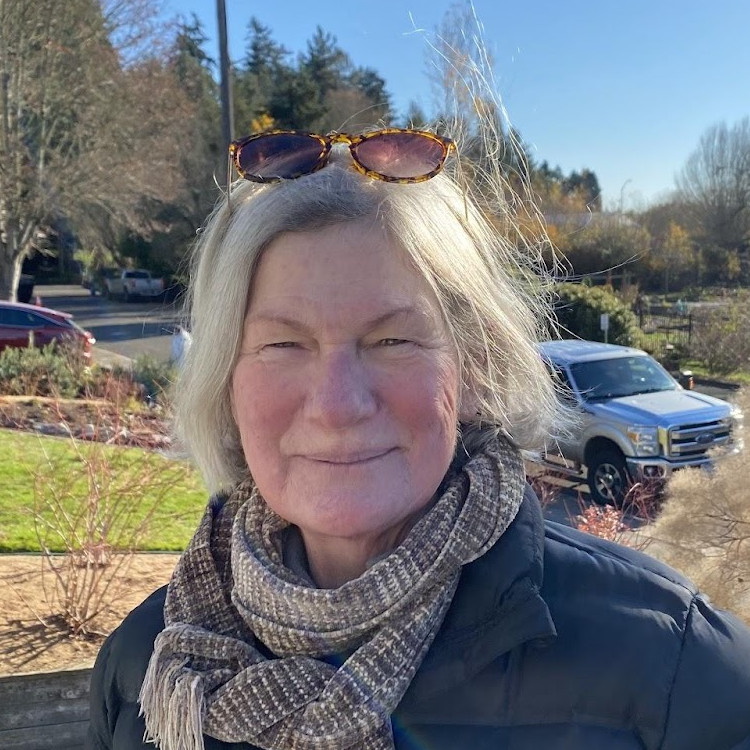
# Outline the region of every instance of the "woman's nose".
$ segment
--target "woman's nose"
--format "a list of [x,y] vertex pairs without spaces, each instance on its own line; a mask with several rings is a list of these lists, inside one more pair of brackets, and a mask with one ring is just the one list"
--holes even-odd
[[371,379],[366,366],[356,349],[340,347],[333,350],[319,352],[313,377],[309,385],[308,398],[308,412],[311,418],[333,428],[347,427],[373,415],[377,408],[377,400],[372,387]]

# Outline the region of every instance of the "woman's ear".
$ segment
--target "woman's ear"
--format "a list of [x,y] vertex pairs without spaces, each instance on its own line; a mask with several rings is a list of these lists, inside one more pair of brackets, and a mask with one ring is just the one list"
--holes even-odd
[[460,422],[467,423],[476,423],[481,413],[479,409],[480,400],[474,390],[464,384],[461,390],[459,404],[459,410],[458,414]]
[[228,387],[229,394],[230,412],[233,420],[236,426],[238,424],[236,407],[235,403],[234,394],[234,390],[232,386],[232,382],[230,379],[229,389]]

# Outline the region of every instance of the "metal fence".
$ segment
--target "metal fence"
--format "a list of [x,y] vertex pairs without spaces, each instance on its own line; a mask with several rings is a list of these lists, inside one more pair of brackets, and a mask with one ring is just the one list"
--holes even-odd
[[675,346],[688,347],[695,329],[695,321],[692,313],[682,313],[665,308],[661,309],[656,308],[648,311],[641,311],[637,316],[640,328],[651,337],[661,350],[669,345]]

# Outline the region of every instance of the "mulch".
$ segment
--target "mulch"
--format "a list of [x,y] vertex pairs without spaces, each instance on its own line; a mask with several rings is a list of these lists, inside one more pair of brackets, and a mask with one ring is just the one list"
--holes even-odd
[[170,444],[168,417],[161,406],[124,409],[109,401],[101,399],[63,399],[48,397],[9,396],[0,396],[0,428],[14,429],[50,435],[71,436],[81,439],[154,450],[167,448]]

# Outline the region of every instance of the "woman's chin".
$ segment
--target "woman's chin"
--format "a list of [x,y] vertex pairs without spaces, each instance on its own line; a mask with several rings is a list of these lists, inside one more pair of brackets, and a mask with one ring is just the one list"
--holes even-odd
[[309,496],[304,513],[298,515],[294,522],[303,530],[322,537],[334,537],[351,539],[380,534],[402,520],[403,509],[400,503],[391,508],[383,507],[384,498],[380,496],[375,497],[351,492],[343,494],[335,492],[319,498]]

